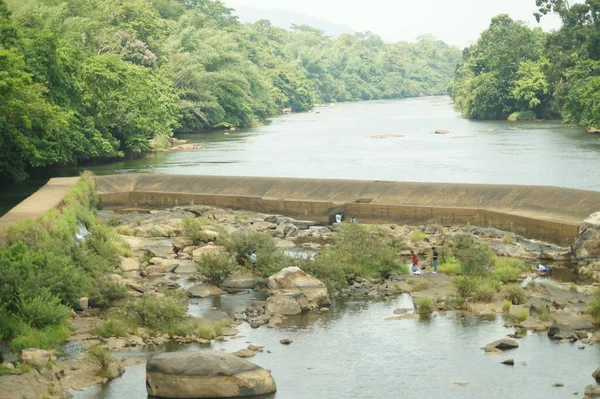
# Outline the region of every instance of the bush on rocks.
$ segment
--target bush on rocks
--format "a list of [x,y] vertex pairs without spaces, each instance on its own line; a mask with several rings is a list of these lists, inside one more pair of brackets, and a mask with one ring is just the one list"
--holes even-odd
[[195,217],[192,216],[183,218],[181,223],[182,231],[183,236],[192,239],[194,243],[194,245],[198,245],[204,242],[214,241],[214,235],[209,234],[205,231],[205,227],[209,226],[220,229],[221,231],[221,227],[214,222],[206,218],[202,217]]
[[127,287],[118,282],[105,277],[97,279],[91,290],[89,298],[89,303],[90,307],[94,307],[104,309],[108,308],[110,306],[111,302],[127,298],[128,294]]
[[424,315],[430,315],[435,309],[435,304],[432,298],[428,297],[420,297],[422,298],[417,298],[414,300],[415,304],[415,310],[417,314]]
[[506,258],[496,258],[495,264],[494,268],[492,272],[492,276],[494,279],[504,283],[514,282],[520,280],[520,274],[525,271],[527,267],[522,261],[514,259]]
[[235,268],[235,265],[230,256],[230,255],[219,252],[208,252],[201,255],[196,261],[197,270],[207,278],[209,282],[220,287],[224,280],[231,275]]
[[459,297],[463,299],[469,299],[475,294],[482,284],[482,279],[478,277],[468,276],[458,276],[452,280],[452,284],[453,284],[456,290]]
[[517,284],[507,285],[502,288],[501,292],[504,298],[509,301],[514,305],[518,305],[523,304],[527,301],[528,297],[527,293]]
[[596,322],[600,321],[600,289],[597,289],[599,290],[595,293],[591,302],[587,309],[587,312],[593,317]]
[[[252,270],[256,271],[269,265],[268,261],[277,251],[271,235],[263,232],[259,232],[252,230],[237,230],[230,235],[223,243],[230,253],[234,255],[238,265],[245,266]],[[256,251],[258,261],[256,266],[252,265],[249,258],[252,251]]]
[[493,257],[491,252],[487,246],[479,244],[475,238],[467,234],[461,234],[454,237],[454,255],[461,265],[463,274],[475,276],[483,276],[489,273],[489,268],[493,263]]
[[187,309],[187,297],[185,302],[178,298],[168,295],[164,297],[148,297],[128,302],[125,308],[125,313],[127,321],[135,323],[137,325],[160,331],[168,326],[173,325],[183,320],[186,315]]

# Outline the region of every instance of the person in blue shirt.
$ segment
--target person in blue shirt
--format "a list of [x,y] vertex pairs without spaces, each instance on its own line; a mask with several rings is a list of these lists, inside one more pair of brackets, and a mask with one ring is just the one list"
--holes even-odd
[[255,251],[252,251],[252,252],[249,257],[250,257],[250,261],[254,267],[257,263],[257,256]]

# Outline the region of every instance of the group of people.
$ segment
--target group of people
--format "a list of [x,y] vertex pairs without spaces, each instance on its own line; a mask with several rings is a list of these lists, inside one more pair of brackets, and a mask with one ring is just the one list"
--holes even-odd
[[[418,256],[412,249],[410,252],[412,257],[410,271],[411,274],[418,275],[422,275],[423,271],[418,267],[419,261]],[[433,274],[437,274],[439,254],[435,247],[432,247],[432,258],[433,270]]]

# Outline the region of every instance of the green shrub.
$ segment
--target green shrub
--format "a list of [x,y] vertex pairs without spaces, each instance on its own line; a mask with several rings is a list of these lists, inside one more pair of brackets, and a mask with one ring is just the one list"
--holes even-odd
[[525,264],[521,261],[513,259],[507,258],[496,258],[494,270],[492,271],[492,275],[493,279],[500,281],[503,283],[514,282],[520,280],[520,275],[526,268]]
[[115,232],[118,234],[128,236],[135,236],[136,231],[135,230],[135,229],[129,226],[125,225],[120,225],[115,228]]
[[117,358],[108,350],[99,345],[89,348],[89,351],[85,355],[85,359],[89,362],[99,368],[96,373],[99,377],[112,379],[118,376],[118,373],[114,365],[118,363]]
[[305,260],[297,260],[296,263],[301,269],[317,278],[324,283],[331,292],[345,288],[348,286],[348,279],[342,261],[336,257],[335,253],[328,251],[324,251],[316,256],[314,261],[309,259]]
[[600,289],[598,289],[594,295],[591,302],[587,309],[587,313],[588,313],[593,317],[596,322],[600,321]]
[[123,337],[127,335],[127,328],[125,322],[121,320],[115,319],[108,319],[103,322],[96,330],[96,334],[104,338],[107,338],[112,336]]
[[493,302],[496,292],[494,288],[487,284],[480,284],[472,295],[472,299],[476,302],[481,302],[488,303]]
[[209,252],[203,254],[196,262],[196,267],[198,272],[206,276],[209,282],[219,287],[227,277],[229,277],[236,267],[231,258],[228,254],[217,252]]
[[105,223],[109,226],[114,228],[115,227],[120,226],[124,224],[124,221],[120,216],[116,215],[111,215],[106,221]]
[[435,305],[433,299],[429,297],[423,297],[419,298],[415,298],[414,300],[416,313],[422,315],[430,315],[435,309]]
[[544,307],[540,309],[539,309],[535,312],[538,319],[543,322],[550,322],[554,321],[554,317],[551,311],[548,307]]
[[35,329],[42,329],[48,326],[61,325],[66,325],[69,309],[61,303],[60,298],[52,294],[46,290],[41,290],[39,294],[35,296],[22,296],[17,300],[16,313],[23,322]]
[[426,237],[427,239],[427,234],[422,231],[423,230],[417,229],[415,229],[411,231],[408,236],[412,241],[420,241],[425,239]]
[[221,233],[225,233],[222,227],[215,223],[215,222],[203,217],[186,217],[181,221],[182,235],[189,238],[193,240],[195,246],[205,242],[215,241],[213,236],[205,232],[205,227],[209,226],[215,229]]
[[246,266],[251,269],[254,267],[249,261],[249,257],[252,251],[256,251],[257,259],[258,260],[256,268],[261,268],[267,259],[277,250],[272,238],[269,234],[252,230],[237,230],[230,235],[223,243],[230,253],[234,254],[237,265]]
[[528,318],[528,314],[527,310],[522,310],[515,316],[515,321],[516,319],[517,323],[520,323],[524,321]]
[[502,239],[505,244],[507,244],[511,245],[515,243],[513,236],[507,233],[503,235]]
[[150,328],[155,330],[162,331],[161,329],[180,322],[186,315],[187,309],[187,303],[172,297],[166,296],[164,297],[148,297],[132,301],[127,304],[125,308],[125,313],[127,320],[137,325]]
[[502,306],[502,310],[504,313],[508,313],[510,311],[512,303],[508,300],[504,300]]
[[11,375],[13,374],[13,370],[5,366],[0,365],[0,376]]
[[475,238],[467,234],[462,234],[454,237],[454,255],[462,266],[464,275],[483,276],[487,274],[489,268],[493,262],[492,254],[488,247],[479,244]]
[[455,258],[450,256],[445,259],[445,260],[442,264],[440,260],[438,267],[438,271],[445,274],[457,276],[463,274],[463,270],[461,266]]
[[514,305],[518,305],[523,304],[527,301],[528,297],[527,293],[518,285],[514,284],[515,285],[508,285],[502,288],[501,292],[503,297]]
[[472,297],[482,284],[481,278],[472,276],[458,276],[452,280],[452,284],[453,284],[457,292],[458,296],[464,299],[468,299]]
[[0,310],[0,340],[7,340],[19,335],[27,328],[27,325],[17,316],[5,310]]
[[86,265],[89,269],[91,273],[95,274],[112,271],[120,265],[119,253],[116,249],[116,244],[118,239],[114,232],[107,226],[98,222],[91,226],[90,233],[83,242],[82,246],[85,250],[87,261],[92,263]]
[[89,297],[89,306],[94,308],[107,309],[113,301],[121,300],[127,298],[129,294],[127,288],[120,283],[105,276],[97,279],[94,283],[91,289]]
[[10,346],[11,351],[18,354],[22,349],[31,348],[36,348],[49,350],[58,348],[67,338],[70,332],[68,327],[64,325],[53,326],[48,326],[41,330],[28,327],[23,330],[22,334],[12,340]]
[[156,257],[156,254],[153,252],[149,250],[146,250],[142,255],[139,259],[141,263],[148,263],[152,258]]

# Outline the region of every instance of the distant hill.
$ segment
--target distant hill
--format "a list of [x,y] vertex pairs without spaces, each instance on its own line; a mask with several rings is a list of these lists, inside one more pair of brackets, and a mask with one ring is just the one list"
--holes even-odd
[[351,27],[339,24],[308,15],[280,9],[265,9],[240,6],[235,7],[235,13],[239,18],[241,22],[253,23],[262,19],[267,19],[271,21],[272,25],[289,30],[292,24],[301,25],[308,25],[325,31],[325,34],[331,36],[337,36],[344,33],[356,33]]

